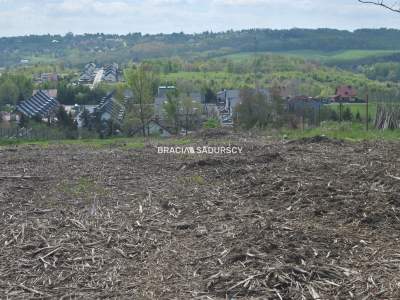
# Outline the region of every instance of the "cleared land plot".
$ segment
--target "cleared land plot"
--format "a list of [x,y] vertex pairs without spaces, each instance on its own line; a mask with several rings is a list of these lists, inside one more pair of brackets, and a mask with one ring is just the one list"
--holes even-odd
[[[159,155],[152,144],[136,149],[66,145],[8,147],[0,149],[0,298],[57,298],[180,299],[225,299],[230,296],[236,299],[319,299],[400,299],[400,243],[399,239],[400,221],[400,142],[375,142],[349,143],[322,138],[310,138],[292,142],[261,142],[257,139],[234,137],[231,142],[244,146],[245,153],[237,156],[191,156]],[[199,139],[198,144],[202,145],[206,142]]]

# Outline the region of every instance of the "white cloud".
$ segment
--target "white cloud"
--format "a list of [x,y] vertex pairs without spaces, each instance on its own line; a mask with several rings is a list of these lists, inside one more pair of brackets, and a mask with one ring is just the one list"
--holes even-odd
[[132,4],[130,4],[126,1],[110,1],[88,0],[64,0],[59,3],[51,3],[47,5],[48,11],[53,13],[78,14],[84,13],[101,14],[109,15],[129,12],[133,10],[135,6]]
[[372,6],[362,5],[356,0],[209,0],[17,0],[0,0],[0,36],[34,33],[64,33],[71,31],[78,33],[91,32],[123,33],[140,31],[145,33],[168,32],[200,32],[208,30],[217,31],[258,27],[279,28],[306,27],[306,28],[331,27],[343,29],[350,29],[370,27],[389,27],[400,28],[400,15]]

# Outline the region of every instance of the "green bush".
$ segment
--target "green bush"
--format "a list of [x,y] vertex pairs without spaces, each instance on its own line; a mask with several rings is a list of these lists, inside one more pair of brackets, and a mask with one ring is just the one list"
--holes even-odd
[[210,118],[203,124],[203,128],[208,129],[213,129],[218,128],[220,127],[220,123],[218,119],[216,118]]

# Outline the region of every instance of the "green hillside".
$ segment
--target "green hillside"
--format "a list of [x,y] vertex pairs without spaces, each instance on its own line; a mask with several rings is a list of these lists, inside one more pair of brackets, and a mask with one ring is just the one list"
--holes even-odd
[[239,53],[222,56],[221,58],[231,59],[237,61],[247,59],[259,55],[263,55],[267,54],[271,55],[275,54],[283,56],[294,57],[310,60],[317,61],[328,64],[337,63],[351,62],[356,60],[360,60],[368,58],[381,58],[390,57],[397,54],[400,55],[400,51],[394,50],[347,50],[327,52],[326,51],[304,50],[296,50],[292,51],[264,52],[253,52]]

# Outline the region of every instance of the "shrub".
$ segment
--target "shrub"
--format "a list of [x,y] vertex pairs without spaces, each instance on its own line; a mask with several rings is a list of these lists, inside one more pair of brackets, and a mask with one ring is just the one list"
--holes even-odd
[[218,128],[220,127],[220,123],[218,119],[214,118],[209,118],[203,125],[204,128],[207,129],[213,129]]

